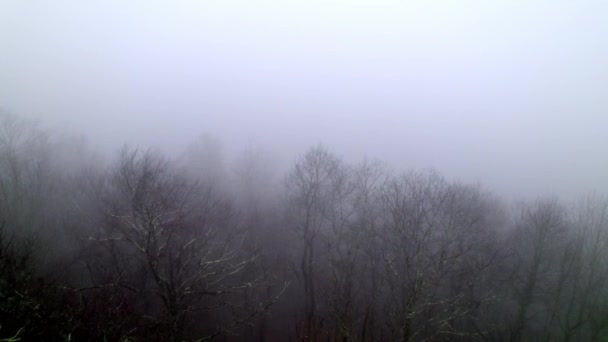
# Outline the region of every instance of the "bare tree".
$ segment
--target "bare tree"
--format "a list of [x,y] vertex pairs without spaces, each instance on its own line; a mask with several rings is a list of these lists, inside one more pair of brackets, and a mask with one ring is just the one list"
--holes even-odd
[[375,341],[383,338],[381,322],[382,318],[379,304],[381,289],[383,285],[382,270],[384,261],[382,252],[383,248],[380,228],[381,216],[381,192],[388,177],[387,172],[380,162],[374,161],[365,161],[354,169],[353,174],[354,189],[353,198],[354,216],[351,223],[351,243],[350,247],[353,253],[358,255],[355,266],[359,271],[354,281],[359,287],[360,319],[358,323],[359,331],[358,341]]
[[297,163],[289,176],[287,185],[290,201],[290,209],[296,230],[301,236],[303,246],[299,269],[302,278],[304,297],[304,320],[298,328],[298,335],[303,340],[315,340],[319,327],[320,320],[317,316],[317,306],[318,298],[316,284],[318,280],[317,265],[318,261],[316,253],[318,246],[318,239],[327,227],[324,216],[331,192],[332,179],[341,167],[338,159],[322,147],[317,147],[308,151],[302,159]]
[[360,284],[358,280],[361,275],[358,267],[361,263],[360,242],[353,225],[355,212],[354,201],[354,195],[355,185],[353,181],[353,170],[339,161],[329,176],[327,195],[327,200],[323,208],[323,218],[327,221],[328,229],[326,241],[327,255],[327,263],[329,267],[329,279],[328,290],[324,298],[328,305],[330,325],[334,339],[345,341],[352,339],[358,314],[356,299]]
[[[191,319],[214,310],[218,316],[229,315],[230,298],[236,298],[237,293],[260,285],[257,279],[245,280],[239,277],[256,259],[256,255],[242,256],[238,250],[243,239],[238,239],[231,230],[234,214],[228,202],[214,195],[212,190],[188,181],[171,170],[166,161],[150,152],[129,151],[125,149],[121,154],[118,164],[110,176],[105,197],[106,221],[102,229],[94,239],[105,248],[108,260],[113,260],[114,271],[110,285],[122,288],[157,304],[161,309],[156,315],[146,314],[141,316],[149,325],[158,327],[167,340],[175,341],[193,337],[192,333],[185,333],[184,328],[203,334],[202,341],[230,331],[248,319],[268,308],[270,302],[258,302],[252,312],[242,313],[222,323],[220,319],[216,319],[217,326],[197,327]],[[153,305],[144,312],[155,312]]]
[[538,302],[538,290],[548,278],[548,273],[555,264],[557,253],[561,248],[566,230],[565,212],[554,198],[547,200],[541,200],[523,209],[517,225],[517,230],[514,236],[516,264],[514,271],[516,311],[510,337],[511,341],[521,341],[526,335],[526,331],[529,327],[529,312],[531,307]]
[[409,173],[387,183],[382,195],[383,215],[383,243],[386,273],[386,311],[394,339],[409,341],[432,337],[437,335],[472,336],[479,333],[463,322],[464,318],[471,316],[476,308],[485,300],[485,296],[477,297],[480,285],[489,266],[493,261],[493,255],[489,254],[486,242],[490,242],[491,233],[485,223],[484,201],[477,190],[449,184],[435,173]]
[[4,113],[0,113],[0,212],[9,227],[20,234],[32,234],[39,231],[38,226],[43,220],[45,209],[48,202],[45,197],[49,195],[53,186],[49,164],[50,152],[48,141],[50,136],[33,122]]
[[602,339],[608,326],[605,308],[607,303],[603,299],[607,294],[605,289],[608,284],[608,261],[605,256],[605,251],[608,246],[608,204],[604,198],[592,197],[581,202],[573,211],[568,224],[568,230],[564,236],[564,240],[551,278],[554,285],[547,294],[546,298],[547,302],[546,306],[548,312],[544,330],[546,340],[553,340],[558,338],[565,341],[586,339],[595,341]]

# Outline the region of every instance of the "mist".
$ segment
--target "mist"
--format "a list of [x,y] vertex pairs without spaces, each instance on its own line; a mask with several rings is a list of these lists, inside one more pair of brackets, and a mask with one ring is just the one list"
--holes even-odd
[[601,188],[606,191],[608,165],[602,156],[606,144],[602,128],[607,125],[606,100],[608,48],[602,39],[608,32],[604,17],[607,8],[603,1],[476,2],[366,1],[297,2],[254,1],[105,2],[101,3],[4,1],[1,12],[0,98],[3,107],[15,114],[41,119],[56,126],[83,133],[95,144],[112,151],[124,143],[158,146],[168,151],[177,151],[204,132],[217,136],[229,151],[253,145],[272,151],[288,162],[312,144],[324,143],[350,159],[373,156],[398,167],[433,168],[462,181],[478,181],[504,195],[514,197],[553,193],[573,197]]
[[[105,299],[93,320],[62,328],[85,340],[151,338],[154,327],[139,335],[113,326],[106,331],[94,325],[117,313],[106,310],[119,298],[142,317],[163,311],[160,298],[144,304],[122,290],[106,294],[105,286],[120,284],[125,273],[133,277],[124,283],[142,292],[165,275],[161,271],[120,262],[113,274],[100,265],[112,265],[111,257],[128,259],[143,246],[105,254],[101,244],[89,255],[90,244],[118,236],[137,241],[118,217],[126,217],[131,183],[151,173],[166,215],[177,212],[186,238],[201,239],[194,221],[219,234],[206,235],[199,248],[224,244],[225,249],[209,249],[209,254],[231,266],[240,277],[214,290],[218,293],[256,283],[255,289],[229,298],[234,303],[215,316],[212,324],[199,329],[176,315],[162,330],[159,340],[196,340],[195,336],[230,339],[232,323],[241,322],[232,307],[248,307],[255,328],[234,328],[235,335],[263,340],[420,340],[449,335],[448,328],[419,323],[418,335],[396,322],[381,327],[368,320],[406,315],[412,307],[397,309],[381,304],[398,284],[416,284],[379,274],[394,263],[408,274],[436,256],[405,256],[388,240],[374,240],[373,235],[346,236],[342,229],[371,225],[387,236],[411,239],[395,219],[399,202],[410,216],[418,205],[437,214],[428,227],[456,224],[477,252],[494,261],[481,291],[472,296],[481,303],[495,291],[503,298],[479,326],[450,317],[449,323],[486,340],[566,339],[597,340],[602,336],[592,318],[579,319],[583,328],[559,336],[559,316],[573,307],[548,308],[544,317],[525,326],[522,322],[541,301],[533,283],[560,284],[553,299],[562,304],[563,289],[575,283],[563,264],[575,247],[587,245],[605,221],[601,213],[607,191],[608,64],[608,4],[604,1],[423,1],[419,0],[243,1],[4,1],[0,5],[0,148],[0,225],[10,238],[0,239],[0,245],[16,255],[30,248],[9,248],[16,241],[33,241],[32,273],[93,300],[87,287]],[[310,289],[338,290],[343,284],[330,276],[337,260],[361,268],[361,277],[382,279],[359,290],[379,298],[371,304],[353,297],[355,309],[337,304],[339,298],[319,299]],[[318,203],[302,199],[312,168],[322,175]],[[584,300],[599,286],[590,270],[587,293],[570,293],[582,304],[580,317],[593,312]],[[341,259],[348,250],[364,251],[378,245],[389,254],[361,259]],[[329,314],[331,305],[347,313],[349,326],[337,328],[339,319]],[[544,266],[562,270],[560,277],[538,280]],[[61,312],[52,303],[47,311],[76,319],[76,306]],[[458,207],[466,222],[453,223],[448,212]],[[562,250],[533,254],[551,241]],[[0,328],[0,341],[23,327]],[[506,246],[499,256],[484,254],[501,243]],[[306,226],[302,217],[317,217],[319,226]],[[514,241],[521,238],[528,244],[517,255]],[[326,268],[306,259],[313,251]],[[294,321],[270,318],[273,314],[295,316]],[[440,297],[449,291],[442,287],[428,292]],[[24,338],[32,340],[55,334],[42,332]],[[70,293],[41,297],[77,299]],[[377,200],[379,208],[371,208],[362,198]],[[517,273],[514,265],[524,265],[528,276]],[[476,254],[466,261],[477,272]],[[500,282],[512,284],[517,296],[510,293]],[[347,207],[355,215],[337,219]],[[86,266],[73,261],[87,253]],[[508,281],[496,276],[503,271],[513,276]],[[415,241],[433,250],[435,242]],[[582,266],[592,256],[577,255]]]

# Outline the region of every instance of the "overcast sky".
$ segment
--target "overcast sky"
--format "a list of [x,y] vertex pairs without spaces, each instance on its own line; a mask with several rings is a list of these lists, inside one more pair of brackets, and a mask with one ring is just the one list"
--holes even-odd
[[341,156],[353,160],[367,156],[382,159],[396,168],[434,168],[452,179],[479,182],[505,196],[528,196],[553,193],[569,197],[595,190],[608,192],[608,1],[559,0],[411,1],[366,0],[182,1],[52,1],[0,0],[0,106],[16,115],[37,118],[46,123],[84,133],[93,144],[112,149],[124,143],[154,145],[177,151],[205,131],[220,138],[228,150],[256,145],[291,160],[313,144],[324,143]]

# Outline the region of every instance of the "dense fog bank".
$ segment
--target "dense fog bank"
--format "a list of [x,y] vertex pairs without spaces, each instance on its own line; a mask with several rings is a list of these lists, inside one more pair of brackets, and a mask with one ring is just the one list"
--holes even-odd
[[381,161],[367,159],[352,163],[333,154],[330,146],[319,145],[294,153],[292,166],[282,168],[268,151],[248,147],[228,158],[221,149],[221,139],[205,135],[180,152],[171,155],[145,146],[125,146],[109,157],[96,152],[94,141],[44,128],[43,124],[12,115],[0,115],[0,341],[153,341],[259,340],[264,341],[367,341],[472,340],[495,341],[554,340],[601,341],[608,337],[608,255],[608,199],[598,194],[575,201],[563,201],[557,196],[513,203],[479,185],[454,181],[430,170],[392,170]]

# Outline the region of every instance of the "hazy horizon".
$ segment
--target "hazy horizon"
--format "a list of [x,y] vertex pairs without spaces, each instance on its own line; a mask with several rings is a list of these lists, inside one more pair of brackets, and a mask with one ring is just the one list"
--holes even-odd
[[253,146],[269,152],[287,166],[312,145],[321,143],[350,161],[376,157],[397,169],[435,169],[452,179],[479,183],[499,195],[511,198],[555,194],[571,199],[594,191],[608,193],[608,159],[605,155],[608,99],[608,42],[607,3],[600,1],[348,1],[167,1],[97,2],[61,1],[3,1],[0,5],[0,107],[15,115],[32,118],[59,130],[84,134],[92,146],[111,151],[125,143],[158,147],[171,153],[181,150],[203,133],[219,138],[228,154]]

